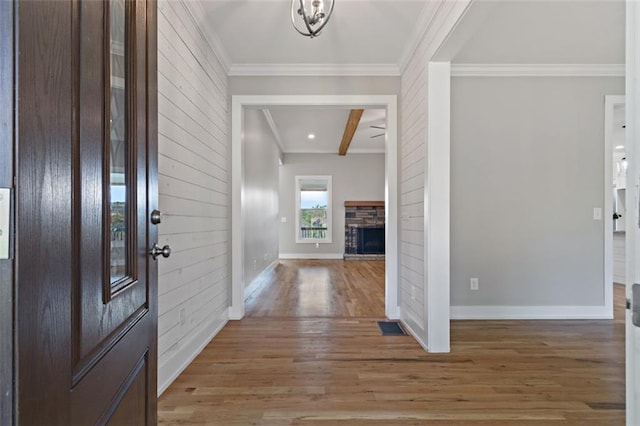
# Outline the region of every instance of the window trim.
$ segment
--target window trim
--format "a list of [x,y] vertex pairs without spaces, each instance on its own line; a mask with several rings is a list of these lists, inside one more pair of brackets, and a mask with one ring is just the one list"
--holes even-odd
[[[304,244],[307,243],[324,243],[329,244],[333,242],[333,238],[332,217],[333,213],[332,206],[332,175],[297,175],[295,179],[295,239],[296,243]],[[325,179],[327,183],[327,234],[326,238],[306,238],[302,239],[300,236],[301,209],[301,187],[300,182],[304,180],[313,180]]]

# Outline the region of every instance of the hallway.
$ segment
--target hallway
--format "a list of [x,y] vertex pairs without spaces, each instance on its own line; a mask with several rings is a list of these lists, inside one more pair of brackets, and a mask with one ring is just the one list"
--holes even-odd
[[255,290],[246,301],[245,317],[366,317],[384,318],[384,280],[385,266],[384,261],[363,261],[347,262],[331,260],[280,260],[275,270],[261,276],[262,280]]
[[624,425],[624,355],[623,288],[615,285],[615,321],[452,321],[452,350],[450,354],[427,354],[410,336],[381,336],[375,322],[383,311],[384,285],[371,277],[382,277],[383,262],[301,261],[281,261],[270,279],[265,281],[247,302],[247,316],[241,321],[231,321],[159,399],[159,423],[164,424],[254,425],[536,425]]

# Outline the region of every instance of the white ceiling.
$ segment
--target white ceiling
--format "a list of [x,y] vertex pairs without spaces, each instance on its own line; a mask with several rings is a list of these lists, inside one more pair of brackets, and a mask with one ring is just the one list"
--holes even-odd
[[484,15],[482,19],[476,22],[473,29],[459,48],[458,52],[451,54],[452,62],[457,63],[484,64],[623,64],[625,59],[625,4],[624,0],[520,1],[488,1],[481,0],[474,3],[470,14]]
[[291,25],[291,0],[192,0],[190,4],[196,18],[204,23],[203,27],[212,41],[231,75],[261,74],[304,69],[308,73],[351,73],[356,72],[375,75],[384,74],[398,74],[423,33],[424,24],[433,12],[434,2],[423,0],[336,0],[333,14],[321,34],[313,39],[299,35]]
[[[273,107],[268,110],[279,135],[282,150],[286,153],[326,153],[337,154],[350,111],[350,109],[330,107]],[[366,109],[363,114],[358,128],[350,145],[348,153],[385,153],[385,136],[375,136],[384,134],[384,130],[369,127],[376,126],[385,127],[385,109]],[[315,135],[314,139],[307,138],[310,133]]]
[[[229,75],[400,75],[440,2],[429,0],[336,0],[333,16],[319,37],[312,39],[299,35],[292,27],[290,20],[290,0],[189,0],[188,5],[214,48]],[[623,0],[476,0],[439,53],[438,59],[461,64],[624,64],[624,43],[625,5]],[[349,112],[349,109],[297,108],[271,108],[269,112],[284,152],[337,153]],[[384,110],[367,110],[348,152],[384,152],[384,137],[370,138],[377,129],[369,129],[369,125],[384,123]],[[317,135],[313,141],[307,138],[309,132]]]

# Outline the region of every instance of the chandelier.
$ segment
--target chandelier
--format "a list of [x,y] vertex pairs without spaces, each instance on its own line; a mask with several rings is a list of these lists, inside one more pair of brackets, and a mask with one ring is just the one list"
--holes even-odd
[[[311,7],[309,12],[305,7],[306,0],[291,0],[291,18],[294,29],[302,35],[313,38],[319,35],[321,31],[330,19],[334,6],[335,0],[328,0],[330,3],[327,14],[325,11],[323,0],[311,0]],[[301,25],[300,20],[305,25]]]

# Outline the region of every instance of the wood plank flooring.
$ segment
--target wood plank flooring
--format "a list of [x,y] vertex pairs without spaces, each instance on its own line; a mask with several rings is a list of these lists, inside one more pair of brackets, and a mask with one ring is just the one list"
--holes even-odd
[[245,307],[247,317],[383,317],[385,313],[384,289],[385,273],[384,261],[347,261],[325,260],[281,260],[273,272],[263,274],[259,287],[247,299]]
[[247,303],[247,317],[241,321],[230,322],[159,399],[159,423],[164,424],[254,425],[519,425],[624,425],[624,288],[615,286],[615,321],[452,321],[452,352],[448,354],[427,354],[410,336],[381,336],[374,321],[383,316],[383,287],[371,275],[383,277],[383,262],[287,261],[281,264]]

